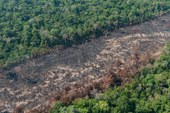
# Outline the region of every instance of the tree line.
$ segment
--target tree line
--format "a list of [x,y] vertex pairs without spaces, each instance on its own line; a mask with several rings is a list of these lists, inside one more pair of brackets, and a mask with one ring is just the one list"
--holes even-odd
[[167,45],[162,56],[157,60],[156,61],[152,60],[151,61],[152,66],[144,67],[137,75],[132,81],[132,82],[121,87],[116,87],[108,89],[108,90],[99,96],[95,98],[90,98],[78,99],[71,103],[72,104],[67,105],[61,102],[57,102],[53,108],[51,109],[50,113],[169,113],[170,111],[170,45]]
[[59,46],[63,46],[68,47],[74,44],[79,44],[101,35],[106,31],[111,31],[117,29],[121,27],[138,23],[142,22],[149,19],[153,18],[158,15],[162,14],[170,9],[170,4],[169,0],[1,0],[0,3],[0,66],[4,66],[8,64],[12,63],[18,60],[23,60],[23,58],[27,58],[31,57],[36,54],[40,54],[47,51],[51,48],[58,48]]

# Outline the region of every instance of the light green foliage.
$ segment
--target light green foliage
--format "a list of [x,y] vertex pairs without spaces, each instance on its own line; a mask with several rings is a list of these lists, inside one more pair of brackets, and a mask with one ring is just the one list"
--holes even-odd
[[[126,85],[123,87],[115,87],[114,89],[110,89],[103,93],[101,97],[99,97],[96,99],[83,99],[77,100],[71,105],[77,113],[170,113],[170,53],[170,45],[167,45],[164,54],[161,56],[159,60],[158,60],[154,62],[152,67],[146,67],[140,71],[140,72],[136,77],[131,83]],[[58,108],[68,108],[65,106],[61,106]],[[54,112],[56,113],[61,113],[63,112]]]
[[78,44],[90,39],[92,36],[96,35],[96,37],[100,36],[105,30],[113,30],[130,24],[139,23],[152,18],[158,15],[168,11],[170,8],[170,4],[169,0],[0,0],[0,66],[4,66],[8,64],[12,63],[28,56],[31,57],[41,53],[51,48],[57,47],[58,45],[70,46],[73,44]]
[[108,113],[109,111],[109,107],[107,102],[102,100],[103,101],[98,101],[94,106],[92,111],[98,113]]

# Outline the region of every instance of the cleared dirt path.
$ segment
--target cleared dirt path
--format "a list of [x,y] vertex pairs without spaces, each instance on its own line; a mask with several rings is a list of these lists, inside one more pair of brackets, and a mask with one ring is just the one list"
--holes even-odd
[[97,79],[103,76],[106,71],[107,67],[111,65],[118,59],[124,61],[127,57],[132,55],[133,53],[134,46],[138,47],[137,52],[140,54],[151,50],[155,53],[159,52],[159,51],[166,43],[170,42],[170,13],[166,15],[152,21],[146,22],[139,25],[131,26],[114,31],[109,33],[105,36],[100,37],[99,39],[95,39],[90,42],[58,52],[57,51],[49,55],[47,55],[34,59],[28,61],[16,66],[9,70],[5,72],[5,76],[0,74],[0,111],[2,112],[7,111],[11,112],[14,108],[16,103],[19,102],[26,104],[27,108],[31,108],[43,103],[47,100],[52,93],[63,89],[64,87],[87,80]]

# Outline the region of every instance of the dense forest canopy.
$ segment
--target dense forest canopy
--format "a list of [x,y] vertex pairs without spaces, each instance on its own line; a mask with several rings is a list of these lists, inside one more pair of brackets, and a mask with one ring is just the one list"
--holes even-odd
[[142,22],[148,19],[152,18],[169,10],[170,8],[170,4],[169,0],[0,0],[0,66],[4,66],[7,64],[13,63],[17,60],[22,60],[27,57],[28,58],[37,54],[43,53],[45,50],[49,50],[49,48],[56,48],[61,45],[66,46],[70,46],[73,44],[78,44],[88,40],[93,37],[97,37],[101,35],[104,31],[117,29],[117,28],[136,23]]
[[149,67],[149,66],[142,69],[136,77],[130,84],[127,84],[123,87],[117,87],[108,90],[99,97],[88,99],[79,99],[75,101],[70,105],[63,105],[65,104],[59,102],[51,109],[51,113],[170,113],[170,45],[168,45],[165,50],[163,55],[161,56],[159,60],[155,61],[152,61],[153,65]]

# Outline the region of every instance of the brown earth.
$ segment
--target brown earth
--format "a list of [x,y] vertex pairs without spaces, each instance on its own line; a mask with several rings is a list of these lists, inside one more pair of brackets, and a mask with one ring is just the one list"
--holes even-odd
[[59,100],[66,102],[69,102],[74,99],[78,97],[88,96],[93,95],[97,92],[101,91],[114,84],[119,85],[128,82],[137,70],[148,63],[150,58],[154,57],[155,58],[159,56],[161,48],[167,43],[170,42],[170,12],[168,14],[157,19],[143,23],[139,25],[131,26],[107,33],[106,35],[87,43],[77,46],[72,47],[62,51],[55,51],[54,53],[24,62],[23,63],[12,67],[7,70],[2,70],[0,77],[0,110],[2,113],[6,111],[11,112],[15,109],[16,104],[22,104],[25,110],[33,108],[39,105],[43,105],[47,106],[50,102],[46,100],[54,101]]

